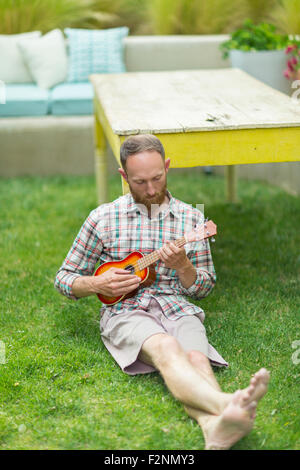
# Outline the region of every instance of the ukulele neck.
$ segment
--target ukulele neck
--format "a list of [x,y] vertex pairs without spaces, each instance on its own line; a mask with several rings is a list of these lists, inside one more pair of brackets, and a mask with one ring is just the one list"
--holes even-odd
[[[159,252],[159,250],[156,250],[140,259],[138,262],[138,266],[140,270],[142,270],[148,267],[160,259]],[[185,245],[186,244],[186,240],[184,236],[175,241],[174,244],[179,248]]]

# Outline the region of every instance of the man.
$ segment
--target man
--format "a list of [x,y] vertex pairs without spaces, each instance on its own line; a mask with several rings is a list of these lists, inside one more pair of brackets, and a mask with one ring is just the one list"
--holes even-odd
[[[111,297],[121,296],[140,288],[135,295],[112,306],[103,306],[101,313],[100,327],[102,339],[106,347],[125,373],[134,374],[159,371],[171,393],[182,402],[187,413],[197,421],[203,430],[207,449],[228,449],[251,430],[254,422],[257,403],[266,393],[269,379],[269,372],[263,368],[253,376],[248,387],[231,394],[222,392],[214,375],[211,365],[228,366],[226,362],[208,342],[204,325],[204,311],[187,300],[186,295],[198,299],[208,295],[215,283],[216,278],[208,241],[188,244],[180,249],[172,242],[203,221],[203,214],[196,209],[174,198],[167,190],[167,175],[171,159],[165,159],[164,149],[159,139],[152,135],[136,135],[128,138],[121,147],[121,167],[119,172],[129,185],[130,193],[92,211],[84,223],[56,277],[55,286],[62,293],[70,298],[75,299],[99,293]],[[93,276],[96,263],[121,260],[134,251],[140,251],[145,255],[159,249],[160,259],[156,266],[157,279],[150,287],[141,286],[139,277],[125,270],[113,268],[98,276]]]

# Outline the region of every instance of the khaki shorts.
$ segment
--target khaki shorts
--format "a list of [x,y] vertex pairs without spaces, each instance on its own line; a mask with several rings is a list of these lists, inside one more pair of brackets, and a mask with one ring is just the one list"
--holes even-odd
[[142,374],[157,371],[154,367],[144,363],[137,358],[144,342],[153,335],[160,333],[165,333],[175,337],[186,352],[193,350],[200,351],[208,357],[212,365],[219,366],[229,366],[215,349],[208,342],[205,328],[198,315],[186,315],[176,320],[170,320],[164,315],[159,303],[153,298],[150,303],[147,311],[137,309],[133,311],[121,313],[111,317],[105,311],[100,320],[100,329],[101,335],[104,345],[124,372],[131,375]]

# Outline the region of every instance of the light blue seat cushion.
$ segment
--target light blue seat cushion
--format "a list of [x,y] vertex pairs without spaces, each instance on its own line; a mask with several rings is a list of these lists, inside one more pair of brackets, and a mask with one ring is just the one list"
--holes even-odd
[[88,81],[89,74],[98,73],[121,73],[126,71],[123,56],[123,40],[128,34],[130,30],[126,27],[121,27],[102,30],[94,30],[70,28],[66,28],[64,31],[68,39],[69,59],[68,77],[67,82],[81,82]]
[[5,85],[5,104],[0,103],[0,117],[10,117],[17,116],[15,117],[28,116],[39,116],[46,115],[49,111],[49,91],[39,88],[36,84],[9,84]]
[[51,105],[51,114],[56,115],[87,115],[93,113],[93,88],[91,82],[86,82],[82,83],[63,83],[58,85],[51,90],[50,89]]

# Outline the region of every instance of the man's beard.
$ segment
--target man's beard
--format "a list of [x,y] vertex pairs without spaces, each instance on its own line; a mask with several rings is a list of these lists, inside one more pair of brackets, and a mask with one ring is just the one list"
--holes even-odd
[[129,184],[130,191],[136,203],[137,204],[141,204],[145,206],[150,213],[151,209],[151,206],[154,205],[159,206],[164,202],[167,192],[167,181],[166,179],[164,185],[161,190],[161,191],[157,192],[153,197],[141,196],[136,193]]

